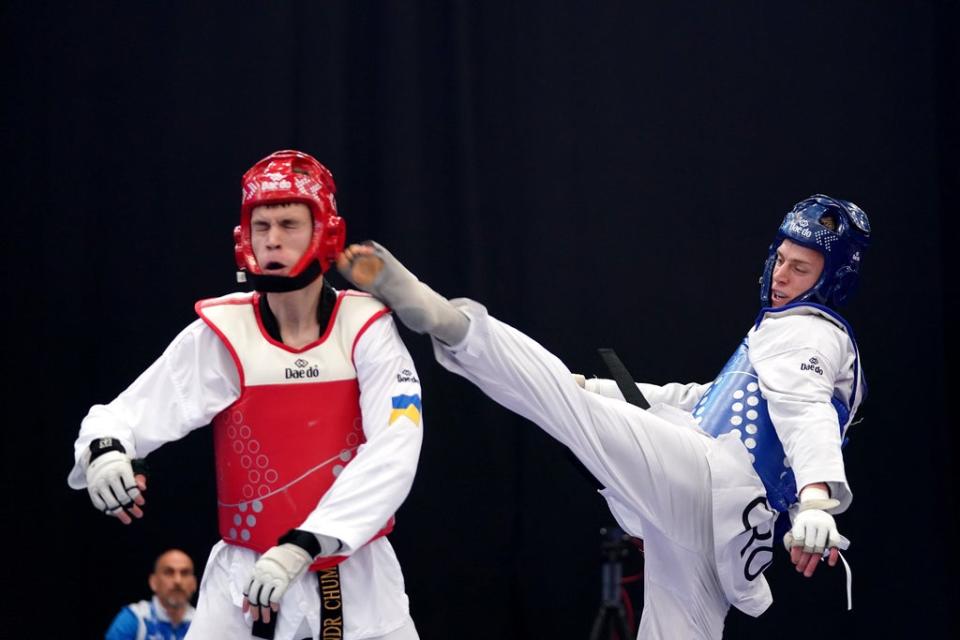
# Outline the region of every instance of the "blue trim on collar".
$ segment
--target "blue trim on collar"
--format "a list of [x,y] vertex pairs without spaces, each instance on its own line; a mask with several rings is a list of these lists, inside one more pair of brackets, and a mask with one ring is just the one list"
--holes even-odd
[[853,330],[847,321],[833,309],[817,303],[804,301],[787,304],[781,307],[762,307],[753,326],[757,328],[767,314],[775,314],[801,307],[810,307],[825,313],[839,322],[846,330],[853,340],[854,337]]

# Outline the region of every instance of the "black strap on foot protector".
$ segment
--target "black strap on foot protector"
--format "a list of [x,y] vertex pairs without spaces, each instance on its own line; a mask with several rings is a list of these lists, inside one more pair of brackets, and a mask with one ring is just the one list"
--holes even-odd
[[646,410],[650,408],[649,403],[637,387],[632,377],[617,355],[614,350],[607,348],[599,348],[598,352],[611,374],[612,379],[615,381],[619,389],[627,402]]
[[269,623],[264,623],[262,617],[253,622],[252,637],[264,640],[273,640],[276,630],[277,616],[277,612],[272,612],[271,618]]
[[321,606],[321,629],[319,637],[323,640],[343,640],[344,619],[339,570],[339,565],[317,571],[319,593]]

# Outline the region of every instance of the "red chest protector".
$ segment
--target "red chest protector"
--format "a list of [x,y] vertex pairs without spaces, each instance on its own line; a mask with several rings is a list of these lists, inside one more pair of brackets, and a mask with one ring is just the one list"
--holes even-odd
[[[236,294],[197,302],[196,312],[220,337],[232,355],[240,376],[241,394],[235,402],[217,415],[213,421],[217,482],[219,532],[225,542],[247,547],[261,553],[276,545],[280,536],[302,524],[364,441],[357,376],[352,355],[357,340],[371,323],[388,311],[378,301],[362,293],[340,292],[324,336],[301,349],[292,349],[276,341],[265,332],[259,314],[259,294]],[[343,562],[343,556],[321,558],[310,566],[313,571]],[[374,539],[392,531],[392,516]]]

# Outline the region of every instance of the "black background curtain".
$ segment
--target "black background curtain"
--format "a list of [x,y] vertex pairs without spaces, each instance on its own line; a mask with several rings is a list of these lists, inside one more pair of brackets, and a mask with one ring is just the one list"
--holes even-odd
[[[4,255],[7,328],[5,363],[3,623],[30,637],[98,637],[122,604],[145,597],[152,560],[164,547],[181,546],[202,566],[217,536],[211,434],[204,428],[150,456],[154,471],[144,520],[127,529],[99,515],[65,481],[79,424],[91,404],[109,401],[154,360],[194,315],[193,301],[234,290],[231,230],[238,220],[240,176],[256,159],[289,146],[313,153],[333,171],[350,240],[377,238],[441,294],[472,297],[558,354],[573,371],[603,375],[595,347],[614,346],[638,378],[655,382],[711,380],[738,344],[758,311],[757,280],[777,223],[793,203],[815,192],[850,199],[868,211],[875,231],[859,296],[844,314],[856,329],[871,395],[845,454],[855,500],[839,527],[852,541],[855,610],[846,613],[842,571],[820,569],[810,582],[795,575],[780,547],[770,572],[775,605],[758,621],[731,612],[728,637],[937,637],[953,625],[955,602],[955,413],[948,395],[957,380],[944,351],[957,345],[949,308],[957,293],[954,263],[958,179],[957,2],[532,2],[6,3],[0,9],[3,56]],[[599,602],[599,528],[613,521],[601,499],[554,441],[435,364],[426,338],[401,330],[423,380],[425,439],[418,476],[391,538],[403,567],[421,638],[586,638]]]

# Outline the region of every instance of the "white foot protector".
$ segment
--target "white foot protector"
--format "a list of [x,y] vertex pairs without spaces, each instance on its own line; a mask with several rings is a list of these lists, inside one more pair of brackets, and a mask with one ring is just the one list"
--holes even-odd
[[[374,254],[382,263],[382,268],[373,283],[367,286],[360,285],[351,278],[349,272],[341,269],[341,274],[355,286],[373,295],[388,305],[408,328],[418,333],[430,335],[449,345],[460,343],[466,335],[470,320],[446,299],[421,282],[381,245],[369,240],[367,245],[373,248]],[[351,263],[364,258],[358,256],[351,259]]]

